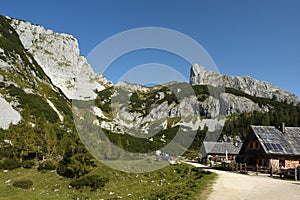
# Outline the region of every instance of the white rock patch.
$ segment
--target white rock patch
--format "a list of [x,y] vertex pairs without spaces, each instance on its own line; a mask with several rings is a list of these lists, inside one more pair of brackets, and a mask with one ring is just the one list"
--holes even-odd
[[57,109],[51,101],[47,99],[47,102],[51,107],[57,114],[61,122],[65,121],[64,120],[64,117],[62,115]]
[[1,95],[0,97],[0,128],[7,130],[8,129],[10,124],[14,124],[14,125],[21,121],[21,115],[15,110],[13,108]]
[[103,113],[101,109],[97,107],[93,107],[93,113],[98,117],[103,119],[107,119],[107,118]]

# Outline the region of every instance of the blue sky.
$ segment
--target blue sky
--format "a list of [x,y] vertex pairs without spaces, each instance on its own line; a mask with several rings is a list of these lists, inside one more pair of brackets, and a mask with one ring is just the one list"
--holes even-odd
[[[81,53],[86,56],[99,43],[113,35],[129,29],[141,27],[162,27],[172,29],[184,33],[198,42],[206,49],[218,67],[221,73],[235,75],[247,75],[260,80],[265,80],[300,96],[299,78],[300,66],[300,1],[294,0],[256,0],[250,1],[230,0],[224,1],[208,0],[190,1],[167,0],[163,1],[155,0],[150,1],[132,0],[75,1],[53,0],[49,1],[25,0],[27,1],[0,0],[0,14],[18,18],[38,24],[55,31],[69,33],[75,36],[79,42]],[[118,78],[133,66],[144,63],[155,62],[174,65],[188,80],[190,65],[181,59],[169,54],[149,50],[135,53],[136,55],[129,54],[117,60],[105,74],[107,78],[116,82]]]

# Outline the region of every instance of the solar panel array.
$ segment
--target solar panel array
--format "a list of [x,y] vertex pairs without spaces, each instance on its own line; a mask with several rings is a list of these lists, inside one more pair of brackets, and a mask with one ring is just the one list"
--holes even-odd
[[258,134],[261,139],[274,139],[275,137],[275,135],[273,134]]
[[281,144],[271,143],[264,143],[264,144],[269,151],[283,151],[283,146],[282,148]]

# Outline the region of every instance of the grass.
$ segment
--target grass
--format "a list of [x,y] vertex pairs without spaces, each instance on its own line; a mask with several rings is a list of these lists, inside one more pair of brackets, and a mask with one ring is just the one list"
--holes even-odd
[[[20,168],[6,172],[8,173],[0,172],[0,199],[20,199],[24,200],[28,199],[32,200],[37,199],[96,199],[117,199],[121,197],[124,199],[198,199],[203,200],[209,195],[210,187],[216,176],[215,174],[203,171],[184,164],[173,166],[169,166],[157,171],[153,172],[136,174],[132,173],[127,173],[113,170],[104,165],[98,163],[98,167],[89,174],[97,174],[109,178],[109,182],[102,188],[95,191],[85,188],[81,190],[77,190],[69,187],[71,180],[57,175],[55,171],[38,172],[35,168],[31,169],[24,169]],[[31,180],[34,185],[29,189],[14,188],[13,183],[19,180]],[[5,183],[7,180],[11,180],[10,183]]]
[[201,191],[195,195],[194,198],[197,200],[204,200],[208,199],[208,198],[211,193],[213,189],[213,185],[216,181],[217,177],[217,174],[213,173],[209,176],[202,177],[204,178],[199,181],[199,186],[198,190]]
[[169,165],[169,162],[167,161],[159,161],[161,162],[153,161],[149,161],[145,159],[140,159],[142,160],[114,160],[108,161],[110,160],[104,161],[103,161],[105,165],[112,167],[112,168],[121,170],[129,172],[134,172],[141,173],[147,171],[152,171],[155,169],[160,169],[165,167]]

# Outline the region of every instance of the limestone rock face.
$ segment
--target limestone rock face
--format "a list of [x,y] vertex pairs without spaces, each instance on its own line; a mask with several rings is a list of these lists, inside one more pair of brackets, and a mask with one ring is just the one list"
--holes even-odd
[[270,110],[266,107],[261,108],[258,104],[247,98],[243,97],[239,97],[232,94],[224,93],[221,96],[220,101],[220,105],[221,103],[224,108],[225,114],[227,116],[229,116],[233,114],[241,114],[245,112],[247,112],[249,113],[254,111],[267,112]]
[[99,91],[112,84],[100,74],[96,74],[83,56],[80,55],[77,41],[72,35],[55,33],[53,31],[44,29],[43,27],[26,22],[13,19],[11,25],[19,35],[19,37],[25,49],[30,52],[38,63],[39,64],[55,86],[59,87],[69,99],[93,99],[97,96],[94,91],[96,89]]
[[237,89],[250,95],[260,97],[273,99],[275,97],[278,101],[282,101],[286,100],[290,103],[296,104],[299,102],[298,97],[271,84],[267,82],[257,80],[247,76],[236,76],[222,75],[216,72],[206,70],[201,66],[196,64],[191,67],[190,82],[193,85],[211,85],[217,87],[228,87]]

